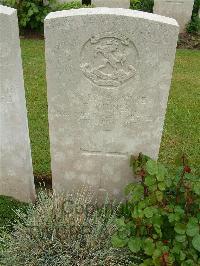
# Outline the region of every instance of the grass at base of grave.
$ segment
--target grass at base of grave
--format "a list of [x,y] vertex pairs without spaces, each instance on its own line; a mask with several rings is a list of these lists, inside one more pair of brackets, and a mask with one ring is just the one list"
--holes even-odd
[[35,175],[44,176],[50,175],[50,157],[49,142],[48,127],[47,108],[46,87],[45,70],[44,47],[44,41],[40,40],[22,39],[21,42],[22,55],[23,65],[24,77],[26,92],[27,105],[28,113],[29,131],[31,142],[32,156],[34,171]]
[[[200,106],[200,79],[199,75],[200,63],[200,51],[194,50],[177,50],[176,58],[171,89],[165,123],[163,136],[160,151],[159,160],[173,168],[175,165],[175,159],[177,155],[183,151],[188,154],[192,166],[197,168],[200,164],[200,118],[199,114]],[[48,130],[47,107],[46,90],[45,71],[44,48],[44,40],[21,39],[21,43],[24,72],[29,124],[34,172],[36,176],[44,177],[50,175],[50,156]]]
[[23,203],[16,200],[10,197],[4,196],[0,196],[0,233],[5,230],[7,231],[11,231],[13,227],[13,222],[14,224],[18,217],[16,211],[20,209],[25,211],[28,205],[27,203]]
[[187,154],[191,165],[193,167],[199,172],[200,168],[200,102],[200,77],[199,73],[200,67],[200,51],[186,50],[177,50],[176,58],[171,87],[164,129],[159,156],[159,160],[173,167],[175,163],[175,159],[177,155],[183,152]]

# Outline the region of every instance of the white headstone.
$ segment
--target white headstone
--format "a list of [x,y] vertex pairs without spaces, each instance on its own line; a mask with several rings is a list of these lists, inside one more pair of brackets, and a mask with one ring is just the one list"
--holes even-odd
[[0,111],[0,175],[0,195],[12,196],[17,199],[26,202],[34,201],[35,195],[34,182],[31,158],[30,144],[28,131],[27,114],[26,108],[24,87],[22,67],[20,46],[17,16],[17,10],[3,6],[0,5]]
[[184,32],[186,28],[186,26],[189,22],[191,19],[194,2],[194,0],[154,0],[154,8],[153,10],[155,14],[164,15],[162,16],[170,17],[176,19],[180,27],[180,33]]
[[129,8],[130,6],[130,0],[91,0],[91,4],[92,4],[96,7],[104,7],[119,8]]
[[53,180],[53,186],[56,191],[70,190],[74,187],[86,184],[92,185],[100,191],[108,191],[110,195],[121,196],[124,185],[133,178],[129,163],[130,155],[142,152],[156,159],[158,156],[169,91],[178,35],[178,26],[175,20],[148,13],[125,9],[98,8],[94,9],[82,9],[50,13],[45,20],[46,56],[50,137]]

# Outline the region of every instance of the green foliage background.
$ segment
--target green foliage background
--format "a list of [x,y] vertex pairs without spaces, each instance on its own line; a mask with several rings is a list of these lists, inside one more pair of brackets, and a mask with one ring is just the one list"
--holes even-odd
[[48,13],[61,10],[74,8],[78,8],[82,7],[81,3],[78,1],[73,1],[70,3],[58,3],[58,1],[54,0],[47,0],[46,2],[42,0],[0,0],[0,3],[14,8],[17,9],[18,14],[19,26],[21,30],[25,29],[29,29],[33,30],[42,31],[43,29],[44,18],[48,15]]
[[130,8],[136,10],[138,10],[146,12],[151,12],[152,14],[153,10],[154,0],[130,0]]
[[187,31],[190,33],[197,34],[195,33],[199,34],[200,32],[200,19],[198,13],[200,9],[200,0],[195,0],[194,5],[191,21],[188,25],[187,27]]
[[[25,29],[29,29],[39,31],[43,31],[43,27],[44,19],[48,13],[61,10],[65,10],[73,8],[80,8],[85,6],[81,4],[81,1],[73,1],[69,3],[60,3],[56,0],[45,0],[47,1],[41,0],[0,0],[0,4],[6,5],[17,9],[18,13],[19,26],[21,30]],[[191,20],[187,27],[187,31],[190,33],[198,33],[200,30],[200,20],[198,16],[198,11],[200,7],[200,0],[195,0],[193,12]],[[147,12],[153,12],[154,0],[130,0],[130,8],[136,10]]]

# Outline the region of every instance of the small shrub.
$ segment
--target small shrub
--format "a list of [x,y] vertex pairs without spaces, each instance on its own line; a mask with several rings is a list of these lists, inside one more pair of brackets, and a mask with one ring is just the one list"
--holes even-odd
[[153,12],[154,0],[131,0],[130,3],[130,8],[133,9],[142,11],[147,12],[153,13],[151,12]]
[[190,33],[195,34],[200,33],[200,20],[198,12],[199,12],[200,6],[200,0],[195,0],[194,4],[193,11],[191,19],[191,21],[188,25],[187,28],[187,32]]
[[86,7],[86,6],[81,4],[81,1],[71,1],[73,2],[64,3],[66,2],[61,3],[57,3],[52,9],[53,13],[55,11],[67,10],[72,9],[76,9],[84,7]]
[[124,249],[117,249],[112,247],[110,237],[116,229],[114,222],[116,218],[116,209],[107,201],[102,208],[98,208],[94,203],[93,196],[85,190],[84,191],[66,197],[48,196],[42,192],[39,196],[39,201],[35,207],[29,208],[27,215],[22,214],[19,223],[15,228],[15,232],[4,237],[4,241],[5,249],[2,255],[2,260],[1,265],[12,266],[24,265],[28,266],[37,265],[44,265],[53,266],[57,265],[68,266],[88,266],[113,265],[120,266],[130,265],[132,256],[130,252]]
[[43,0],[2,0],[3,4],[14,8],[17,9],[19,25],[20,29],[28,29],[41,30],[42,28],[44,19],[49,12],[51,12],[51,5],[56,1],[52,0],[48,0],[48,4],[44,5]]
[[56,0],[45,0],[47,1],[41,0],[0,0],[0,3],[14,8],[17,9],[18,15],[19,26],[21,30],[28,29],[40,31],[44,30],[43,29],[44,19],[50,12],[62,10],[64,9],[79,8],[83,5],[78,1],[73,1],[70,3],[60,3]]
[[132,157],[131,166],[139,182],[129,184],[125,190],[128,199],[126,204],[123,208],[122,216],[115,221],[119,231],[113,235],[112,240],[114,247],[122,248],[126,247],[135,254],[141,254],[145,259],[140,265],[144,266],[157,265],[165,266],[169,265],[194,266],[200,265],[200,176],[192,176],[191,170],[185,157],[182,157],[182,165],[178,170],[178,174],[174,177],[168,174],[167,169],[161,164],[152,160],[148,157],[140,154],[138,158]]

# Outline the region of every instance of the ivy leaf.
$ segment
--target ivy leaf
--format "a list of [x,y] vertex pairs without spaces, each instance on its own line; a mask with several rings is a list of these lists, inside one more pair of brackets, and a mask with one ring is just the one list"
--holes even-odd
[[174,222],[175,220],[175,214],[174,213],[170,213],[168,216],[168,219],[170,223]]
[[162,216],[158,214],[159,215],[154,215],[152,219],[153,224],[160,226],[162,225]]
[[133,211],[132,212],[132,217],[135,218],[143,218],[144,214],[143,210],[138,208],[139,207],[135,207]]
[[166,179],[165,177],[165,183],[167,187],[168,187],[172,186],[172,182],[171,178],[167,177]]
[[33,9],[29,9],[27,14],[30,18],[34,13],[34,10]]
[[198,220],[196,219],[197,220],[193,219],[190,219],[187,225],[186,229],[186,233],[187,235],[192,237],[198,234],[199,233],[199,229]]
[[144,209],[146,206],[146,202],[144,201],[140,201],[138,204],[138,208],[140,209]]
[[175,242],[174,247],[173,245],[172,253],[179,254],[181,250],[182,246],[182,244]]
[[126,245],[128,241],[128,239],[122,239],[117,235],[119,234],[114,234],[111,239],[112,245],[116,248],[121,248],[125,246],[126,246]]
[[161,239],[162,235],[162,232],[159,225],[155,224],[154,223],[154,228],[156,232],[159,236]]
[[123,228],[125,228],[125,226],[126,226],[124,217],[118,219],[117,218],[115,222],[118,229],[119,230]]
[[156,177],[158,181],[164,181],[165,177],[167,173],[167,172],[166,168],[161,164],[158,164],[157,169],[157,173]]
[[136,184],[134,190],[132,194],[132,201],[136,202],[134,201],[139,201],[143,198],[144,190],[143,186],[140,184]]
[[144,209],[144,213],[147,218],[149,218],[153,217],[153,211],[151,207],[147,207]]
[[146,239],[144,243],[144,250],[145,254],[151,256],[153,253],[155,249],[155,246],[152,239]]
[[175,239],[177,240],[175,241],[182,243],[186,241],[186,235],[176,235]]
[[192,240],[192,244],[195,249],[199,252],[200,252],[200,234],[198,234],[194,236]]
[[180,208],[182,207],[178,205],[176,207],[175,205],[174,211],[175,213],[181,216],[184,214],[184,209]]
[[130,234],[130,228],[121,228],[119,229],[118,230],[118,237],[121,239],[126,239]]
[[148,160],[146,164],[147,172],[151,175],[156,175],[158,170],[157,166],[157,162],[152,160]]
[[140,251],[142,243],[142,240],[139,238],[131,238],[128,243],[128,246],[130,250],[134,253],[136,253]]
[[158,188],[162,191],[164,191],[166,187],[164,182],[160,182],[159,184],[158,182]]
[[153,186],[149,186],[148,189],[150,192],[153,192],[157,190],[157,185],[151,185]]
[[184,266],[194,266],[194,261],[190,259],[189,259],[185,261],[184,260],[184,265],[182,262],[181,266],[183,265]]
[[193,187],[193,191],[199,196],[200,196],[200,182],[196,183],[195,183]]
[[159,202],[162,202],[163,198],[163,193],[160,191],[156,191],[156,197]]
[[124,190],[125,195],[128,196],[134,189],[136,184],[135,183],[131,183],[127,185]]
[[162,254],[162,250],[160,248],[156,248],[153,254],[154,259],[155,258],[159,258]]
[[[153,265],[153,260],[151,259],[146,259],[138,266],[148,266]],[[133,265],[134,265],[134,264],[133,263]]]
[[156,183],[156,179],[152,176],[149,175],[145,177],[145,185],[150,186],[154,185]]
[[186,256],[186,254],[182,251],[180,251],[180,260],[183,261],[185,260]]
[[186,225],[185,224],[177,223],[174,228],[175,232],[181,235],[184,235],[186,231]]

